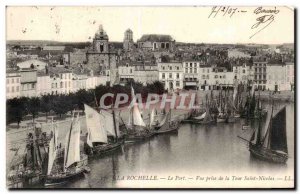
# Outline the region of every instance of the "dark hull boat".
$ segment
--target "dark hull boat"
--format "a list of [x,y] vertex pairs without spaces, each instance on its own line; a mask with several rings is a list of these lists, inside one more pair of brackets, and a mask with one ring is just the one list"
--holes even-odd
[[277,152],[263,147],[257,146],[253,145],[255,144],[250,143],[249,146],[249,150],[252,156],[259,159],[275,163],[286,163],[286,162],[288,158],[288,154],[287,154],[283,152]]
[[131,88],[132,103],[134,104],[129,113],[129,120],[127,126],[126,125],[125,143],[129,143],[138,141],[142,141],[147,139],[153,136],[154,134],[153,130],[150,129],[148,125],[147,127],[143,119],[137,103],[136,104],[136,100],[133,88]]
[[249,143],[249,150],[252,155],[257,158],[267,161],[277,163],[286,163],[288,156],[287,142],[286,131],[286,106],[282,109],[272,118],[273,112],[273,106],[272,108],[272,112],[269,124],[265,134],[262,139],[260,123],[259,121],[259,125],[258,130],[255,131],[252,136]]
[[125,143],[128,143],[133,142],[146,140],[153,136],[154,135],[156,134],[154,133],[156,132],[145,129],[141,130],[132,129],[128,129],[129,132],[125,135]]
[[169,133],[173,132],[177,132],[179,127],[180,123],[176,121],[171,121],[171,112],[169,112],[163,120],[161,124],[161,126],[157,127],[155,127],[155,134]]
[[117,141],[119,142],[105,144],[97,145],[93,146],[92,148],[88,147],[86,149],[86,153],[91,156],[94,155],[102,155],[107,154],[111,152],[121,148],[121,145],[125,142],[123,141]]
[[48,157],[48,167],[44,185],[47,186],[62,184],[80,177],[84,172],[88,170],[87,163],[88,165],[88,156],[80,152],[80,134],[81,130],[78,115],[75,121],[72,120],[71,126],[66,136],[66,141],[64,151],[64,157],[63,161],[58,157],[57,150],[57,128],[53,129],[53,136],[49,144]]
[[[92,156],[103,155],[113,151],[120,148],[124,141],[120,137],[119,122],[119,117],[117,117],[113,110],[112,114],[104,110],[98,112],[92,108],[85,104],[86,119],[87,127],[87,138],[85,146],[85,151],[88,155]],[[111,139],[107,137],[110,135]]]
[[56,173],[47,176],[45,182],[44,186],[52,186],[64,184],[66,183],[82,177],[84,173],[89,171],[89,168],[86,166],[88,162],[88,159],[86,155],[83,155],[81,161],[77,163],[74,167],[68,168],[69,169],[65,172],[54,174]]

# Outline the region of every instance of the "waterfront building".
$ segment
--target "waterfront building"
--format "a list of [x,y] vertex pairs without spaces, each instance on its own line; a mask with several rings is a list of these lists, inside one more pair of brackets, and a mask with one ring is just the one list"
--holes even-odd
[[250,82],[252,81],[254,76],[253,73],[253,69],[251,64],[247,64],[245,61],[244,63],[240,63],[236,64],[233,65],[232,68],[234,74],[234,78],[235,82],[240,83],[247,84],[250,80]]
[[48,72],[48,69],[47,66],[45,70],[43,70],[37,71],[37,83],[36,92],[37,96],[48,95],[46,94],[51,94],[51,78]]
[[6,97],[7,99],[16,98],[20,97],[21,92],[20,91],[21,85],[21,81],[20,83],[21,77],[20,72],[14,69],[7,69],[6,72]]
[[286,78],[287,90],[292,90],[293,92],[295,88],[294,87],[294,62],[286,62]]
[[72,80],[73,80],[73,76],[72,71],[63,67],[49,67],[49,72],[51,80],[51,94],[68,94],[71,92],[72,92],[73,85]]
[[21,78],[20,80],[21,86],[21,90],[20,95],[26,97],[35,97],[36,95],[37,76],[37,70],[32,68],[24,68],[20,70],[20,74]]
[[265,90],[266,89],[267,79],[266,71],[267,65],[268,62],[266,57],[254,57],[253,60],[254,78],[253,80],[256,87],[261,90]]
[[165,88],[165,89],[169,90],[182,89],[183,87],[183,67],[181,62],[171,62],[169,63],[158,63],[158,79],[164,84]]

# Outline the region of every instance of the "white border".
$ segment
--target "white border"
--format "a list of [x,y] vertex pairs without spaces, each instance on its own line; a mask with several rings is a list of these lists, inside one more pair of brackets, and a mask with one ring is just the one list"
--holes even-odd
[[[5,138],[6,136],[5,114],[6,110],[5,103],[6,99],[5,94],[5,69],[6,65],[5,58],[6,53],[5,48],[6,43],[5,40],[6,22],[5,9],[6,5],[57,5],[57,6],[61,5],[72,6],[89,5],[94,6],[109,5],[120,6],[124,5],[145,6],[150,5],[154,6],[167,5],[171,6],[172,5],[180,6],[205,5],[239,5],[243,6],[258,5],[285,5],[294,7],[299,9],[300,0],[266,0],[262,2],[261,0],[243,1],[233,0],[229,1],[215,0],[204,1],[190,0],[148,0],[144,1],[138,0],[126,0],[122,1],[114,0],[104,0],[100,1],[92,0],[87,1],[81,0],[64,1],[62,0],[41,1],[33,0],[2,0],[0,3],[0,24],[1,28],[0,33],[0,38],[1,42],[0,47],[0,51],[1,55],[0,60],[1,61],[0,72],[1,81],[0,82],[1,93],[0,98],[0,108],[1,114],[0,121],[1,125],[0,136],[1,146],[2,152],[1,150],[0,172],[2,172],[0,176],[0,184],[1,182],[0,191],[2,193],[6,193],[10,192],[6,188],[6,176],[5,171],[6,162],[5,158],[6,148],[5,150],[6,142]],[[121,191],[95,191],[93,192],[110,193],[116,193]],[[298,164],[299,162],[299,148],[297,147]],[[300,73],[299,66],[296,74],[299,75]],[[300,120],[299,112],[298,111],[297,120]],[[298,130],[297,134],[298,134],[297,140],[299,140],[299,136],[300,132]],[[299,56],[299,50],[297,49],[296,56]],[[57,193],[62,191],[50,191],[53,193]],[[165,191],[155,191],[155,193],[161,193]],[[39,193],[46,192],[44,191],[33,191]],[[296,90],[299,91],[298,81]],[[297,26],[299,26],[299,17],[297,21]],[[83,193],[87,191],[85,191],[75,192],[78,193]],[[263,193],[261,192],[254,191],[250,191],[257,193]],[[219,191],[213,191],[212,194]],[[298,106],[299,102],[297,105],[297,112],[298,110]],[[122,191],[125,192],[132,192],[130,191]],[[299,33],[295,34],[296,37]],[[188,191],[181,191],[184,192],[190,192]],[[296,101],[299,101],[298,97]],[[243,192],[242,190],[237,192]],[[296,167],[299,169],[299,166]]]

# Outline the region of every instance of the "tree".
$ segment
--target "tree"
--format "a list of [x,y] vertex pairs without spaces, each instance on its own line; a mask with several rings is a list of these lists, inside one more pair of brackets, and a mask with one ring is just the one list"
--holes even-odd
[[18,128],[19,128],[20,123],[22,120],[25,114],[25,102],[27,99],[23,97],[24,98],[15,98],[7,100],[7,104],[6,121],[7,124],[14,122],[17,122]]
[[33,123],[34,121],[34,120],[38,115],[39,110],[40,112],[40,99],[37,97],[31,97],[33,98],[29,98],[26,104],[26,107],[27,113],[32,115]]
[[48,115],[51,110],[52,110],[53,106],[53,101],[52,101],[54,97],[53,95],[47,94],[48,95],[44,95],[41,97],[40,106],[40,111],[46,114],[46,120],[48,120]]
[[92,90],[87,91],[83,89],[82,89],[78,91],[74,94],[74,99],[79,109],[84,110],[84,104],[90,104],[94,102],[95,101],[94,99],[94,95]]
[[52,108],[55,113],[59,115],[60,118],[62,118],[62,115],[66,114],[68,112],[72,109],[73,105],[72,107],[72,101],[71,101],[69,96],[65,95],[61,94],[63,95],[56,96],[53,100],[53,108]]

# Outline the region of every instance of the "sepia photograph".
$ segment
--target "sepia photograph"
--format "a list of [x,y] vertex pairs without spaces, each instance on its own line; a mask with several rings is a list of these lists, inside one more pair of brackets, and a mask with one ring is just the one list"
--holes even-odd
[[22,6],[12,5],[5,8],[6,112],[6,152],[4,157],[6,161],[6,188],[10,190],[37,189],[201,189],[295,189],[296,170],[295,85],[295,48],[296,12],[294,7],[288,6],[131,6]]

